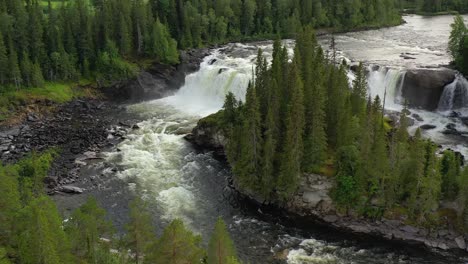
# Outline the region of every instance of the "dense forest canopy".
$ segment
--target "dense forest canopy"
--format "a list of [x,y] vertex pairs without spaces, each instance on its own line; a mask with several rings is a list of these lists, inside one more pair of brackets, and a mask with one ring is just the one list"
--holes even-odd
[[440,13],[454,11],[462,13],[468,13],[468,2],[464,0],[402,0],[402,6],[406,8],[410,8],[417,11],[427,13]]
[[372,218],[379,218],[397,213],[403,215],[416,224],[430,227],[439,225],[439,201],[455,202],[462,209],[457,217],[451,220],[458,229],[468,229],[468,191],[466,184],[468,177],[468,169],[462,170],[463,157],[449,150],[440,153],[433,142],[423,139],[418,129],[413,137],[408,132],[408,108],[402,111],[398,122],[392,124],[385,118],[382,99],[369,97],[365,70],[361,63],[351,88],[348,81],[346,66],[333,60],[334,56],[326,57],[315,39],[315,32],[308,27],[298,35],[292,63],[288,58],[287,50],[277,40],[274,45],[273,60],[270,67],[260,51],[256,62],[255,81],[249,84],[245,103],[237,101],[231,93],[226,98],[224,110],[215,117],[228,136],[227,155],[235,176],[236,183],[242,188],[261,195],[267,200],[285,202],[292,198],[298,190],[304,174],[311,173],[325,174],[333,178],[335,185],[332,195],[336,205],[345,212],[353,211],[357,214]]
[[3,88],[39,87],[44,85],[44,81],[59,81],[76,80],[80,78],[96,79],[100,82],[123,79],[133,76],[138,68],[132,63],[141,58],[151,58],[163,63],[174,64],[179,61],[177,49],[204,46],[210,44],[250,38],[259,38],[277,35],[285,37],[292,37],[300,26],[309,24],[318,27],[332,27],[338,29],[347,29],[363,27],[392,25],[400,23],[399,7],[396,0],[357,0],[353,1],[297,0],[192,0],[156,0],[152,1],[136,0],[53,1],[27,0],[0,0],[0,83]]

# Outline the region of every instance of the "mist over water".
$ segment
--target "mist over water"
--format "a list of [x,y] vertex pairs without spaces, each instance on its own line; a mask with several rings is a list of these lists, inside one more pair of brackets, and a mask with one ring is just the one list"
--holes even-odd
[[[244,99],[248,82],[252,77],[252,68],[256,58],[258,47],[262,48],[267,59],[271,59],[272,45],[271,41],[253,44],[231,44],[213,51],[211,55],[204,59],[198,72],[188,75],[185,84],[174,95],[161,99],[129,106],[127,110],[140,115],[146,120],[137,125],[141,128],[134,131],[115,149],[106,154],[106,163],[116,167],[103,170],[109,178],[114,177],[125,184],[127,190],[144,198],[150,205],[159,231],[173,219],[180,218],[194,231],[208,238],[219,215],[225,219],[242,259],[251,263],[284,263],[295,264],[318,263],[389,263],[464,263],[460,258],[447,256],[438,256],[415,250],[370,241],[363,243],[322,228],[314,228],[303,230],[290,227],[275,216],[245,208],[227,186],[227,182],[230,172],[226,165],[213,158],[212,153],[201,153],[184,139],[200,118],[216,112],[222,108],[225,95],[229,92],[234,93],[238,99]],[[386,105],[388,109],[401,110],[401,87],[405,77],[405,65],[375,68],[369,63],[369,92],[372,96],[379,95],[382,99],[386,93]],[[357,49],[361,36],[367,33],[357,32],[337,36],[338,47],[356,47],[350,54],[345,48],[340,54],[353,60],[360,54]],[[413,110],[424,117],[425,122],[438,123],[442,126],[452,121],[440,113],[433,113],[420,110]],[[369,57],[367,47],[360,45],[362,60]],[[284,41],[292,54],[293,41]],[[434,129],[428,136],[436,138],[439,133]],[[348,72],[350,82],[354,77],[353,72]],[[410,22],[407,29],[412,27]],[[441,136],[440,141],[446,140]],[[114,204],[114,200],[107,203]]]

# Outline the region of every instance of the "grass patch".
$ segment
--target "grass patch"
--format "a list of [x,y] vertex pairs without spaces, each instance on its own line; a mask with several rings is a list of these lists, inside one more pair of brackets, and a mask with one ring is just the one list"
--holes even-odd
[[88,86],[92,84],[92,81],[83,79],[77,82],[46,82],[44,87],[26,88],[22,88],[18,90],[12,87],[4,87],[0,92],[0,122],[5,120],[12,116],[21,109],[35,103],[48,100],[54,103],[64,103],[70,101],[75,98],[80,97],[91,96],[91,92],[86,89],[78,89],[79,86]]

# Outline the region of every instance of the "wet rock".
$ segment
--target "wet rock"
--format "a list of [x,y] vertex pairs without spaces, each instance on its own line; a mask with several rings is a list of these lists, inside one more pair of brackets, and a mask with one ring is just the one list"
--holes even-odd
[[453,111],[447,116],[453,118],[457,118],[461,116],[461,114],[459,112]]
[[68,185],[66,186],[61,186],[59,189],[59,191],[66,193],[73,194],[80,194],[84,192],[85,191],[81,188],[74,186]]
[[414,234],[418,233],[419,229],[415,227],[406,225],[407,226],[402,226],[404,227],[400,228],[400,230],[405,232],[407,233]]
[[137,130],[140,129],[140,126],[136,124],[135,123],[132,127],[133,130]]
[[463,236],[458,236],[460,237],[455,238],[455,242],[459,248],[465,250],[467,247],[465,240]]
[[468,127],[468,117],[464,117],[460,118],[461,122],[466,126]]
[[453,70],[445,69],[432,70],[426,69],[414,69],[408,71],[405,76],[405,79],[403,84],[402,93],[403,97],[408,100],[409,105],[416,108],[420,107],[430,111],[437,109],[440,98],[446,85],[452,83],[455,79],[456,74]]
[[414,113],[413,115],[412,113],[412,117],[418,121],[421,122],[425,121],[424,120],[419,114]]
[[434,125],[429,124],[425,124],[419,127],[423,130],[431,130],[436,128],[436,126]]
[[220,74],[228,70],[228,68],[221,68],[220,70],[219,68],[218,74]]
[[208,63],[209,65],[213,65],[217,60],[218,59],[211,59]]
[[319,193],[315,192],[305,192],[303,195],[303,200],[304,202],[309,204],[309,206],[316,207],[322,201],[322,197]]

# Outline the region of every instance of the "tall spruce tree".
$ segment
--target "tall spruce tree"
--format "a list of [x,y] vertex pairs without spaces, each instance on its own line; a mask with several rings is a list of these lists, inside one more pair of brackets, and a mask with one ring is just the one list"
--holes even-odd
[[282,142],[283,146],[282,156],[280,159],[280,163],[278,181],[278,193],[280,198],[285,199],[295,192],[299,183],[301,175],[301,166],[303,155],[303,143],[304,121],[304,109],[303,88],[303,84],[301,79],[299,70],[298,59],[300,55],[296,48],[295,56],[291,65],[289,73],[288,97],[289,101],[287,105],[285,135],[284,141]]
[[188,231],[181,220],[175,220],[167,226],[162,236],[153,246],[150,252],[145,258],[144,263],[172,263],[176,264],[181,263],[200,263],[205,255],[205,251],[201,248],[201,237],[194,235],[189,229]]
[[261,119],[258,98],[256,92],[256,88],[254,84],[250,83],[247,89],[246,101],[244,109],[242,129],[242,133],[239,144],[240,144],[240,153],[238,162],[235,164],[234,171],[239,177],[241,184],[248,188],[251,188],[258,185],[261,171],[261,158],[262,146]]
[[237,256],[233,241],[230,238],[226,225],[220,217],[216,223],[215,228],[210,240],[208,248],[207,264],[227,264],[232,263],[233,259],[237,259]]
[[147,208],[145,203],[142,199],[138,197],[133,200],[130,204],[130,220],[126,227],[127,234],[124,238],[126,248],[130,249],[133,254],[133,258],[135,263],[137,264],[142,262],[144,256],[149,253],[150,246],[154,243],[156,237],[152,223],[151,216]]
[[2,33],[0,33],[0,84],[5,84],[8,78],[9,69],[8,66],[8,59],[7,52],[5,44]]

